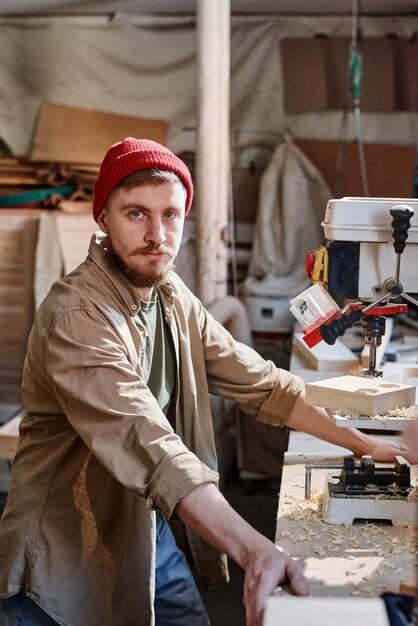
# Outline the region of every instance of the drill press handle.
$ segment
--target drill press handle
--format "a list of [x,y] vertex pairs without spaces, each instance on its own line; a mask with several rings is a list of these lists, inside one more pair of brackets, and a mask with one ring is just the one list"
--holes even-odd
[[354,310],[338,319],[333,320],[327,324],[321,324],[319,327],[319,332],[323,340],[329,345],[333,345],[338,338],[344,335],[346,331],[362,318],[363,314],[363,310],[357,309],[359,310]]
[[393,245],[397,254],[402,254],[404,250],[408,236],[408,232],[411,225],[410,222],[415,212],[409,207],[405,205],[399,205],[390,209],[390,213],[393,219],[392,220],[391,225],[393,229]]

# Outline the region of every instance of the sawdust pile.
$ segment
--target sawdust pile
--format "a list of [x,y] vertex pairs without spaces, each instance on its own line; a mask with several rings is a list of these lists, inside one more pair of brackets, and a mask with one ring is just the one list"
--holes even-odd
[[329,412],[334,419],[349,419],[376,420],[387,421],[393,419],[393,420],[401,418],[408,420],[418,419],[418,406],[411,406],[409,407],[397,407],[389,411],[383,415],[379,415],[377,414],[373,416],[362,415],[345,409],[341,409],[329,410]]
[[[295,557],[306,554],[306,541],[310,544],[308,552],[316,559],[331,559],[334,568],[339,561],[339,575],[346,582],[346,595],[372,597],[383,591],[397,591],[399,580],[413,575],[417,546],[417,528],[411,525],[398,527],[384,526],[384,533],[381,524],[369,523],[354,525],[329,525],[322,521],[322,493],[313,487],[311,499],[307,500],[287,494],[283,496],[283,505],[277,528],[276,543]],[[365,553],[379,559],[378,571],[371,571]],[[316,578],[315,572],[310,575],[311,580]],[[416,497],[417,489],[415,478],[415,492],[413,497]]]

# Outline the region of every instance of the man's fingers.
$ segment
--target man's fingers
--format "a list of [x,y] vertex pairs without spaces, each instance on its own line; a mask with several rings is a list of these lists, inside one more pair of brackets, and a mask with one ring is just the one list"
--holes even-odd
[[244,588],[244,602],[246,609],[246,626],[262,626],[262,621],[263,613],[268,597],[272,595],[277,585],[283,582],[290,590],[293,595],[304,596],[310,595],[307,582],[304,577],[302,569],[298,563],[286,557],[283,557],[288,560],[283,568],[283,562],[280,568],[274,572],[266,572],[255,581],[248,581]]
[[305,596],[309,595],[309,591],[308,584],[303,574],[302,568],[294,561],[290,560],[287,566],[286,571],[286,577],[289,584],[291,592],[295,595],[301,596]]

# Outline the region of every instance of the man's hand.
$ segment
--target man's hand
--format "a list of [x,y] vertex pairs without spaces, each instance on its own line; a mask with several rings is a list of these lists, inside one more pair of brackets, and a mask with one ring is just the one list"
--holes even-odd
[[373,460],[377,462],[389,462],[393,461],[395,456],[402,456],[411,464],[418,464],[418,448],[413,447],[412,445],[410,450],[407,445],[394,443],[376,439],[370,438],[371,449],[368,455],[372,456]]
[[186,524],[197,532],[207,541],[225,553],[245,570],[244,595],[244,603],[246,610],[247,626],[261,626],[263,613],[266,601],[276,587],[283,583],[289,584],[293,595],[308,595],[308,587],[300,566],[287,555],[279,551],[275,544],[259,533],[234,511],[214,485],[207,483],[200,485],[180,500],[175,510],[177,514]]
[[286,423],[287,426],[307,433],[329,442],[349,449],[357,456],[369,455],[377,462],[394,462],[395,456],[400,455],[405,457],[410,464],[418,464],[418,449],[413,445],[409,446],[407,441],[403,444],[396,444],[372,437],[354,428],[345,428],[337,427],[324,408],[306,405],[303,391],[297,399]]
[[244,567],[245,571],[244,592],[244,603],[246,610],[246,626],[261,626],[264,608],[268,598],[279,584],[285,582],[290,585],[290,589],[294,595],[307,596],[309,592],[307,583],[300,566],[287,555],[279,551],[275,545],[266,540],[264,551],[260,548],[257,554],[250,556],[249,561]]

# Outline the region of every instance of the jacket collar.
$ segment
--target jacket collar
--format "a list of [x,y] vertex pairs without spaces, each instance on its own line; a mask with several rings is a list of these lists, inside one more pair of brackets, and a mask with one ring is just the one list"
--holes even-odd
[[[106,275],[113,285],[132,317],[136,315],[140,308],[141,297],[138,291],[110,262],[106,250],[106,236],[99,231],[92,235],[90,242],[88,253],[91,259]],[[171,306],[173,303],[173,290],[169,278],[165,283],[158,288],[157,291],[162,299],[164,306]]]

